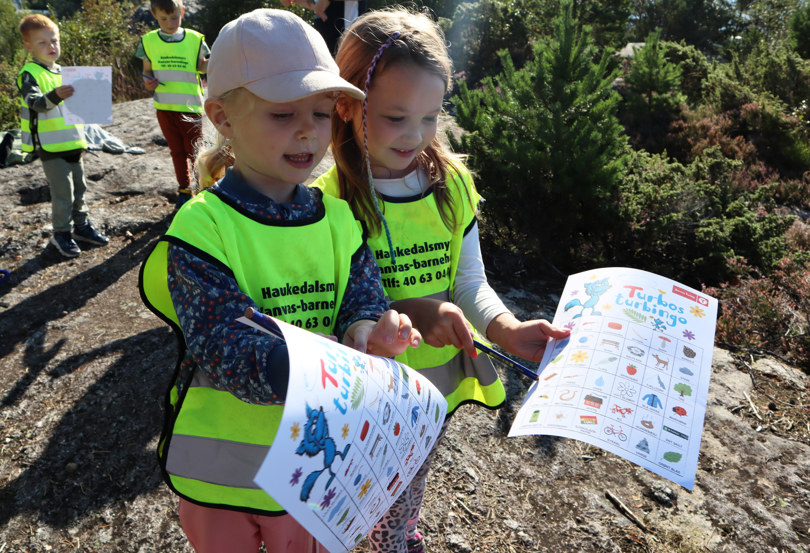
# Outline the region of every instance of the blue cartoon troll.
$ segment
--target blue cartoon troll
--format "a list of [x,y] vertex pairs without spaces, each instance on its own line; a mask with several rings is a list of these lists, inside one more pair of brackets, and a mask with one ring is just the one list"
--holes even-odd
[[590,297],[584,304],[577,298],[570,301],[564,306],[564,312],[575,307],[581,307],[580,312],[573,316],[572,319],[580,318],[586,315],[586,311],[590,310],[590,315],[601,315],[601,313],[595,310],[601,296],[611,288],[608,278],[584,284],[586,294]]
[[307,421],[303,433],[303,439],[296,450],[296,454],[314,457],[322,451],[324,452],[324,468],[310,473],[303,483],[300,495],[301,501],[307,501],[318,478],[325,470],[331,475],[324,488],[328,488],[336,474],[332,471],[331,466],[338,455],[344,460],[352,444],[347,444],[342,453],[337,451],[335,441],[329,435],[327,420],[322,407],[316,410],[306,405]]

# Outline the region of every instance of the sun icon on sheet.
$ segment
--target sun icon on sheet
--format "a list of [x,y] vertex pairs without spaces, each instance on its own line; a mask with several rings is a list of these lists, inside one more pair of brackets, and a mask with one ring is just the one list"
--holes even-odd
[[370,488],[371,484],[371,479],[367,479],[361,487],[361,490],[359,494],[358,493],[358,498],[362,498],[367,493]]
[[580,363],[583,362],[588,359],[588,354],[582,350],[578,350],[578,351],[573,354],[572,354],[571,358],[572,362],[576,363]]

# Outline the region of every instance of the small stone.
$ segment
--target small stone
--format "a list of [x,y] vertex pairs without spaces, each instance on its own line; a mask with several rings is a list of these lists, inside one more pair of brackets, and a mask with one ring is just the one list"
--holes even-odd
[[65,465],[65,471],[69,474],[75,473],[78,468],[78,464],[74,462],[70,462]]

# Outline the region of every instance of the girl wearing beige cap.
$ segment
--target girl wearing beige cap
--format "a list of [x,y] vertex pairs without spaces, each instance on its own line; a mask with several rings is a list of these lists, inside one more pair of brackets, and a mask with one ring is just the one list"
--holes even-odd
[[[182,353],[166,405],[167,420],[158,450],[165,481],[180,498],[179,519],[196,553],[255,553],[263,542],[268,552],[315,553],[323,548],[271,497],[252,481],[272,442],[283,410],[290,370],[285,342],[234,321],[250,308],[323,334],[333,335],[360,350],[381,355],[397,355],[422,339],[406,317],[388,309],[375,261],[347,204],[301,184],[325,154],[331,134],[331,116],[338,92],[361,100],[363,93],[339,77],[337,67],[319,33],[297,16],[280,10],[255,10],[225,25],[213,46],[208,68],[209,97],[205,103],[206,115],[217,131],[216,143],[197,158],[203,191],[185,204],[143,266],[141,280],[142,296],[149,307],[177,330]],[[321,306],[304,314],[292,308],[299,304]],[[314,281],[319,286],[289,286]],[[293,293],[273,294],[284,289]]]

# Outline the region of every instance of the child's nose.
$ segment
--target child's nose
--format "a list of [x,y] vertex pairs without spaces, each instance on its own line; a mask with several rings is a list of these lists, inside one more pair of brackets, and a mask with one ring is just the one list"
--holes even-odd
[[317,127],[314,120],[310,118],[304,118],[297,132],[299,140],[311,140],[317,137]]
[[404,137],[408,144],[415,145],[420,144],[422,140],[422,133],[419,127],[408,128]]

